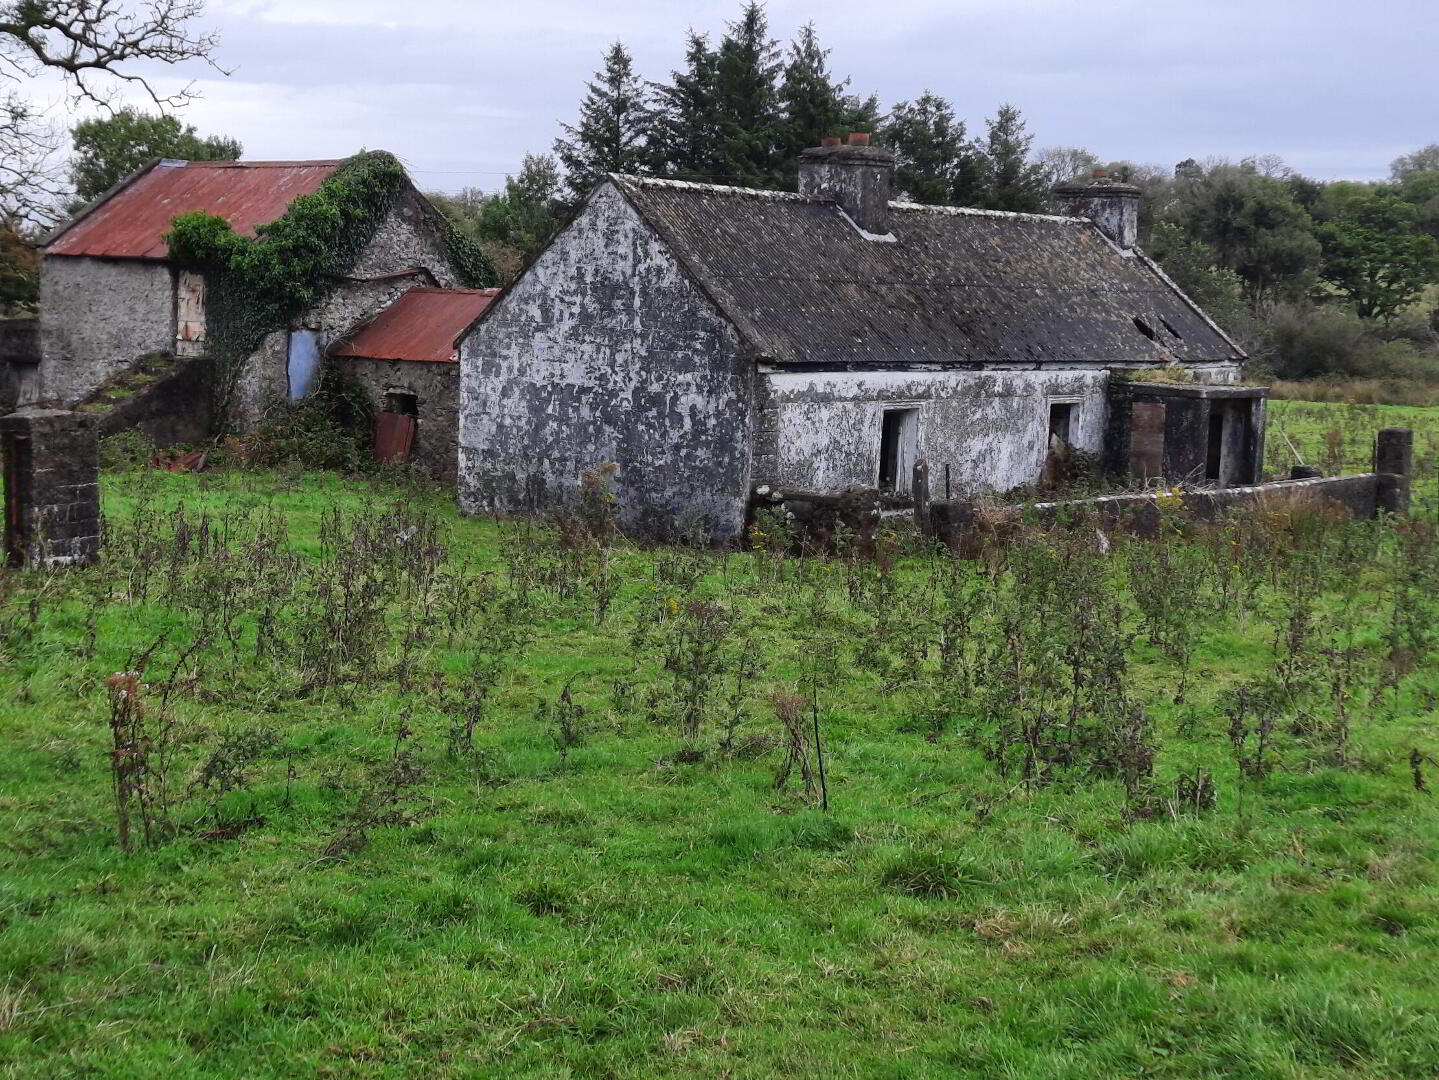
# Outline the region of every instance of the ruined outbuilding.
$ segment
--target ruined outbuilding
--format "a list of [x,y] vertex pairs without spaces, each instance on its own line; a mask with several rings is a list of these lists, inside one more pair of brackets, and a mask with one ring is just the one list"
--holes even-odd
[[458,341],[498,294],[499,289],[447,289],[415,286],[376,315],[351,330],[331,346],[328,353],[339,370],[351,377],[365,392],[376,415],[376,454],[386,461],[414,461],[436,478],[453,482],[457,457]]
[[[281,217],[296,198],[314,192],[344,165],[344,161],[230,162],[159,160],[127,179],[50,237],[42,252],[40,294],[40,373],[26,399],[86,408],[144,394],[206,354],[209,327],[206,275],[172,261],[164,239],[176,215],[199,210],[224,218],[241,237]],[[285,328],[269,334],[241,367],[230,407],[230,422],[239,428],[254,421],[270,403],[306,394],[327,344],[416,286],[457,285],[446,246],[447,228],[440,213],[406,180],[363,250],[343,276],[332,279],[323,299]],[[131,408],[136,424],[157,423],[167,439],[203,437],[211,424],[202,379],[190,378],[152,408]]]
[[[514,512],[555,506],[573,497],[582,472],[600,462],[617,462],[620,520],[631,529],[659,533],[700,524],[718,539],[741,531],[752,496],[777,486],[834,491],[860,485],[905,494],[915,462],[926,459],[937,497],[1006,490],[1036,482],[1056,446],[1103,455],[1110,423],[1110,374],[1163,367],[1194,384],[1235,384],[1245,354],[1135,246],[1137,191],[1102,179],[1060,196],[1062,215],[1015,214],[907,203],[893,199],[893,157],[859,136],[805,152],[797,192],[763,191],[616,175],[594,189],[579,214],[478,322],[461,344],[459,498],[468,512]],[[1250,428],[1220,446],[1254,446],[1263,403],[1227,415]],[[1248,482],[1258,460],[1214,466],[1228,482]],[[1159,413],[1138,409],[1151,426]]]

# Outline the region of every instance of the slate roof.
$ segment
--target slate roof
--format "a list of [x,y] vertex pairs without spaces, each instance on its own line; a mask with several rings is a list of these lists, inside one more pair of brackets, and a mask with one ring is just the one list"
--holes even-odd
[[890,239],[866,238],[833,201],[792,194],[615,175],[610,178],[651,225],[761,358],[777,362],[868,365],[888,363],[1159,363],[1172,358],[1189,363],[1242,359],[1244,354],[1144,255],[1119,251],[1089,219],[890,203]]
[[456,362],[457,341],[499,293],[499,289],[450,289],[417,287],[410,290],[343,341],[330,350],[330,355],[388,360],[435,362]]
[[105,196],[52,237],[42,251],[47,255],[95,256],[162,260],[169,254],[162,239],[176,214],[203,210],[226,219],[240,235],[253,235],[256,226],[277,220],[297,196],[312,192],[342,164],[339,160],[284,162],[249,161],[217,162],[156,161]]

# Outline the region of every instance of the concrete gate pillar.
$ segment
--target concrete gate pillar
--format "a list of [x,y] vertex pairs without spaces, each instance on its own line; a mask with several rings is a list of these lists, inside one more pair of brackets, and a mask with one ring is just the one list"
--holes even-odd
[[3,459],[4,491],[4,541],[6,566],[40,568],[90,564],[99,557],[100,517],[97,432],[92,418],[76,412],[39,408],[26,408],[0,418],[0,455]]

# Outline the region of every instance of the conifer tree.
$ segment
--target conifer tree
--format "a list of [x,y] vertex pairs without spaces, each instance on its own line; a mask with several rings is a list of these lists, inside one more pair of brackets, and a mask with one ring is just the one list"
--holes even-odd
[[987,121],[987,137],[979,147],[981,165],[978,176],[980,201],[976,204],[989,209],[1032,213],[1047,211],[1050,201],[1042,166],[1029,159],[1033,136],[1027,133],[1022,114],[1017,107],[1005,103],[994,117]]
[[717,174],[716,155],[718,132],[715,117],[715,105],[717,56],[705,36],[691,31],[688,37],[684,70],[672,72],[669,84],[650,83],[650,89],[656,105],[650,116],[647,149],[650,169],[660,175],[685,180],[706,180]]
[[777,187],[784,178],[779,163],[782,122],[777,81],[780,68],[778,44],[768,37],[767,17],[759,3],[751,0],[744,7],[738,20],[730,24],[717,50],[715,68],[714,117],[717,127],[716,181],[747,187]]
[[896,184],[902,193],[920,203],[947,204],[954,199],[959,179],[973,171],[967,164],[974,154],[965,138],[965,124],[956,115],[949,101],[927,90],[912,102],[899,102],[891,110],[880,135],[896,155]]
[[643,82],[634,74],[632,58],[623,43],[616,41],[605,54],[604,67],[587,86],[587,96],[581,104],[578,125],[561,125],[567,137],[555,141],[554,152],[566,170],[566,181],[572,200],[576,203],[609,173],[634,173],[642,170],[646,162],[645,136],[649,114]]
[[801,29],[799,37],[791,43],[789,58],[785,66],[779,92],[784,114],[782,144],[786,173],[793,173],[795,158],[806,148],[817,145],[822,138],[844,134],[840,129],[845,120],[849,102],[844,93],[848,80],[837,83],[831,80],[827,61],[829,50],[821,48],[813,23],[808,23]]

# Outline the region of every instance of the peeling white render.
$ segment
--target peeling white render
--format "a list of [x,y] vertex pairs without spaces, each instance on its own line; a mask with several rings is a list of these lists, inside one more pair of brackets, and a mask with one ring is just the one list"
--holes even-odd
[[919,457],[929,461],[932,490],[943,496],[946,474],[952,495],[1002,491],[1036,481],[1048,451],[1048,420],[1051,403],[1074,404],[1070,443],[1081,449],[1098,453],[1105,433],[1107,370],[1069,371],[894,371],[798,373],[780,372],[759,375],[754,481],[822,490],[877,483],[879,470],[882,417],[887,408],[915,408],[918,412]]
[[513,512],[557,507],[575,499],[583,472],[610,461],[620,466],[614,480],[620,519],[628,528],[664,534],[692,524],[715,536],[731,535],[742,525],[749,486],[749,431],[753,362],[741,356],[737,334],[687,276],[664,244],[613,185],[601,186],[584,211],[505,293],[461,344],[459,503],[466,513]]

